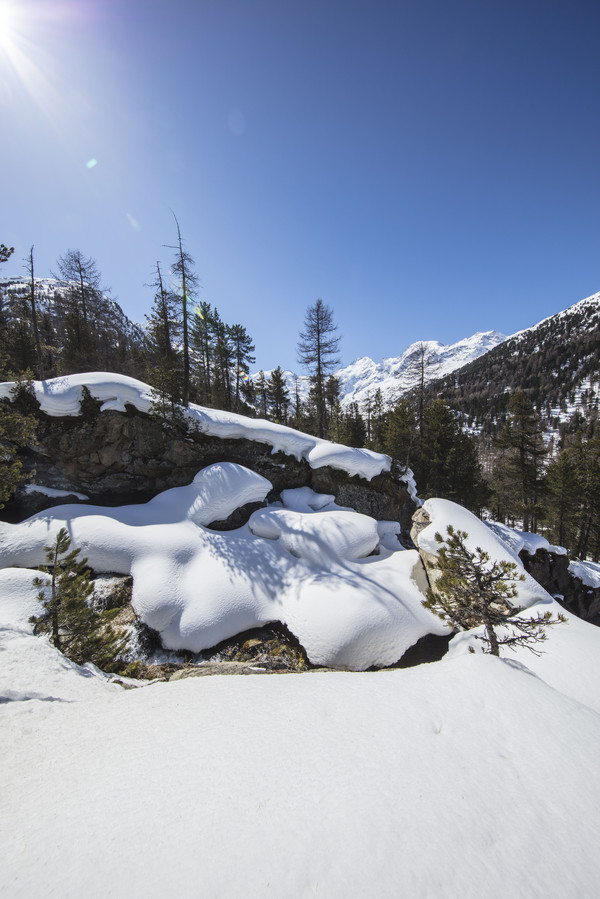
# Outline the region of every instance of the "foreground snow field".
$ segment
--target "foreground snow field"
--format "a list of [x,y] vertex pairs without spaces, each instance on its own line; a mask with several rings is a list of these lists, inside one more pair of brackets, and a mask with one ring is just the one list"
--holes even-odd
[[[467,651],[478,644],[471,632],[455,636],[443,661],[410,669],[364,673],[318,672],[240,677],[205,677],[125,689],[92,667],[75,666],[30,628],[29,617],[40,610],[29,566],[43,563],[43,548],[64,523],[96,570],[132,572],[135,609],[173,645],[195,639],[210,642],[265,620],[285,620],[315,661],[357,668],[394,661],[424,633],[445,629],[421,604],[424,587],[416,573],[418,553],[399,548],[393,523],[374,521],[306,488],[282,492],[281,502],[255,512],[244,527],[221,534],[205,526],[245,503],[266,497],[270,483],[239,465],[223,464],[204,468],[189,486],[164,492],[145,505],[110,508],[61,505],[17,525],[0,522],[0,894],[15,899],[56,896],[65,899],[148,899],[212,897],[366,899],[506,899],[595,899],[600,889],[596,849],[600,836],[600,770],[595,760],[600,739],[600,629],[574,617],[551,629],[539,658],[523,649],[502,659]],[[497,559],[518,560],[518,539],[441,499],[423,505],[432,522],[417,537],[422,549],[435,551],[434,533],[454,524]],[[320,455],[353,466],[367,463],[318,444],[301,446],[280,429],[274,438],[318,464]],[[529,576],[519,586],[519,600],[529,614],[559,607]],[[61,410],[78,398],[77,386],[65,380],[54,392]],[[99,389],[123,402],[113,383]],[[129,387],[140,402],[142,384]]]
[[161,897],[174,894],[183,897],[389,897],[595,897],[599,893],[596,848],[600,832],[600,771],[594,758],[600,741],[600,715],[550,687],[518,663],[479,655],[466,655],[410,670],[369,673],[315,673],[254,677],[192,679],[128,691],[100,682],[87,699],[71,702],[55,696],[2,705],[0,788],[2,795],[3,862],[0,868],[0,891],[11,897]]
[[0,846],[0,893],[15,899],[56,896],[68,899],[194,897],[370,897],[524,897],[596,897],[599,889],[596,848],[600,833],[600,775],[595,752],[600,742],[599,629],[570,616],[569,624],[551,630],[544,657],[524,653],[504,660],[465,651],[470,634],[453,639],[447,659],[412,669],[363,673],[336,672],[191,679],[124,690],[97,671],[72,665],[42,638],[32,636],[28,618],[36,602],[29,571],[11,568],[0,571]]

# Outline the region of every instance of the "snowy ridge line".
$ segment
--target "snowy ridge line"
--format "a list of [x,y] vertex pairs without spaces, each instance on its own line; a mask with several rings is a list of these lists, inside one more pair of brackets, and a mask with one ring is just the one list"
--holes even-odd
[[565,315],[573,313],[575,310],[584,308],[586,306],[600,306],[600,291],[575,303],[564,310],[549,316],[537,323],[529,327],[516,332],[507,337],[505,341],[510,341],[526,333],[532,333],[552,319],[559,318],[563,318]]
[[[186,413],[187,419],[198,426],[204,434],[224,439],[246,439],[270,445],[273,453],[280,451],[299,460],[305,459],[313,470],[328,466],[368,480],[392,468],[390,456],[365,449],[353,448],[333,443],[273,422],[190,404]],[[93,397],[102,403],[101,411],[125,411],[128,404],[147,414],[152,406],[152,387],[132,377],[110,373],[91,372],[32,382],[34,391],[42,411],[51,416],[79,416],[82,387],[86,386]],[[10,399],[15,382],[0,383],[0,399]],[[413,472],[406,472],[405,481],[410,484]]]

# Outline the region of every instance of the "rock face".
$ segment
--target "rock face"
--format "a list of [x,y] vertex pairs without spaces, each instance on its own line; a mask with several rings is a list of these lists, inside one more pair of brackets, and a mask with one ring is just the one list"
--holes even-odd
[[[410,521],[416,506],[397,470],[379,475],[369,481],[328,467],[312,470],[307,462],[279,452],[273,454],[270,446],[245,439],[222,439],[201,433],[196,430],[170,427],[128,405],[126,413],[107,411],[101,413],[93,407],[83,416],[58,418],[38,413],[37,445],[21,457],[25,470],[35,470],[34,483],[55,489],[86,494],[91,502],[107,506],[146,501],[165,489],[189,484],[200,469],[217,462],[236,462],[257,472],[273,483],[272,500],[284,489],[308,486],[317,492],[334,495],[339,505],[347,506],[380,520],[400,521],[402,542],[409,542]],[[22,489],[2,513],[9,520],[20,520],[43,509],[66,501],[65,497],[51,498],[38,492],[26,494]],[[246,521],[248,509],[228,521],[217,523],[220,528],[236,527]]]
[[587,586],[569,571],[569,560],[567,556],[553,553],[539,548],[533,556],[525,550],[521,550],[520,557],[526,570],[562,605],[569,611],[581,618],[595,624],[600,625],[600,589]]

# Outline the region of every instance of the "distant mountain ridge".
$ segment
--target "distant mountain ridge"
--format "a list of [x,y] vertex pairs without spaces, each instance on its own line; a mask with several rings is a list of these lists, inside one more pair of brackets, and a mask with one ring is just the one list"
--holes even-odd
[[[340,382],[341,405],[345,407],[352,403],[365,404],[380,388],[385,405],[392,405],[402,396],[417,387],[420,382],[422,358],[424,362],[424,380],[425,384],[449,374],[478,358],[507,339],[504,335],[496,331],[479,332],[448,346],[433,340],[415,342],[397,357],[389,357],[378,363],[367,356],[358,359],[334,373]],[[290,397],[293,403],[297,386],[299,398],[306,401],[310,387],[310,378],[306,375],[298,375],[288,369],[283,372]],[[272,371],[264,371],[265,377],[269,377]]]
[[[133,374],[145,341],[143,329],[130,320],[116,301],[103,292],[89,288],[87,299],[87,315],[91,338],[91,355],[82,362],[90,368]],[[46,377],[54,375],[63,356],[69,333],[69,317],[73,314],[74,302],[71,291],[80,289],[78,284],[54,278],[35,278],[36,307],[41,342],[44,348],[44,362]],[[12,341],[15,353],[21,353],[11,361],[17,369],[37,368],[31,340],[25,336],[31,314],[29,304],[30,282],[25,278],[0,278],[0,323],[13,334]]]
[[514,334],[485,354],[447,376],[428,384],[430,395],[439,396],[461,412],[476,427],[492,426],[505,413],[511,392],[519,389],[529,398],[543,419],[555,428],[578,412],[585,418],[597,417],[600,403],[600,291],[531,327]]

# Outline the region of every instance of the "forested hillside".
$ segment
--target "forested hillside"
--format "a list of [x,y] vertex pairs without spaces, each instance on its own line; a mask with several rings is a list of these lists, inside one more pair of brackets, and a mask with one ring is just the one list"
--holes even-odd
[[544,422],[554,429],[577,413],[586,418],[597,418],[600,378],[600,294],[596,294],[531,328],[516,334],[478,359],[449,376],[430,385],[427,392],[446,401],[468,419],[470,425],[493,434],[505,419],[511,393],[518,389],[529,399]]

